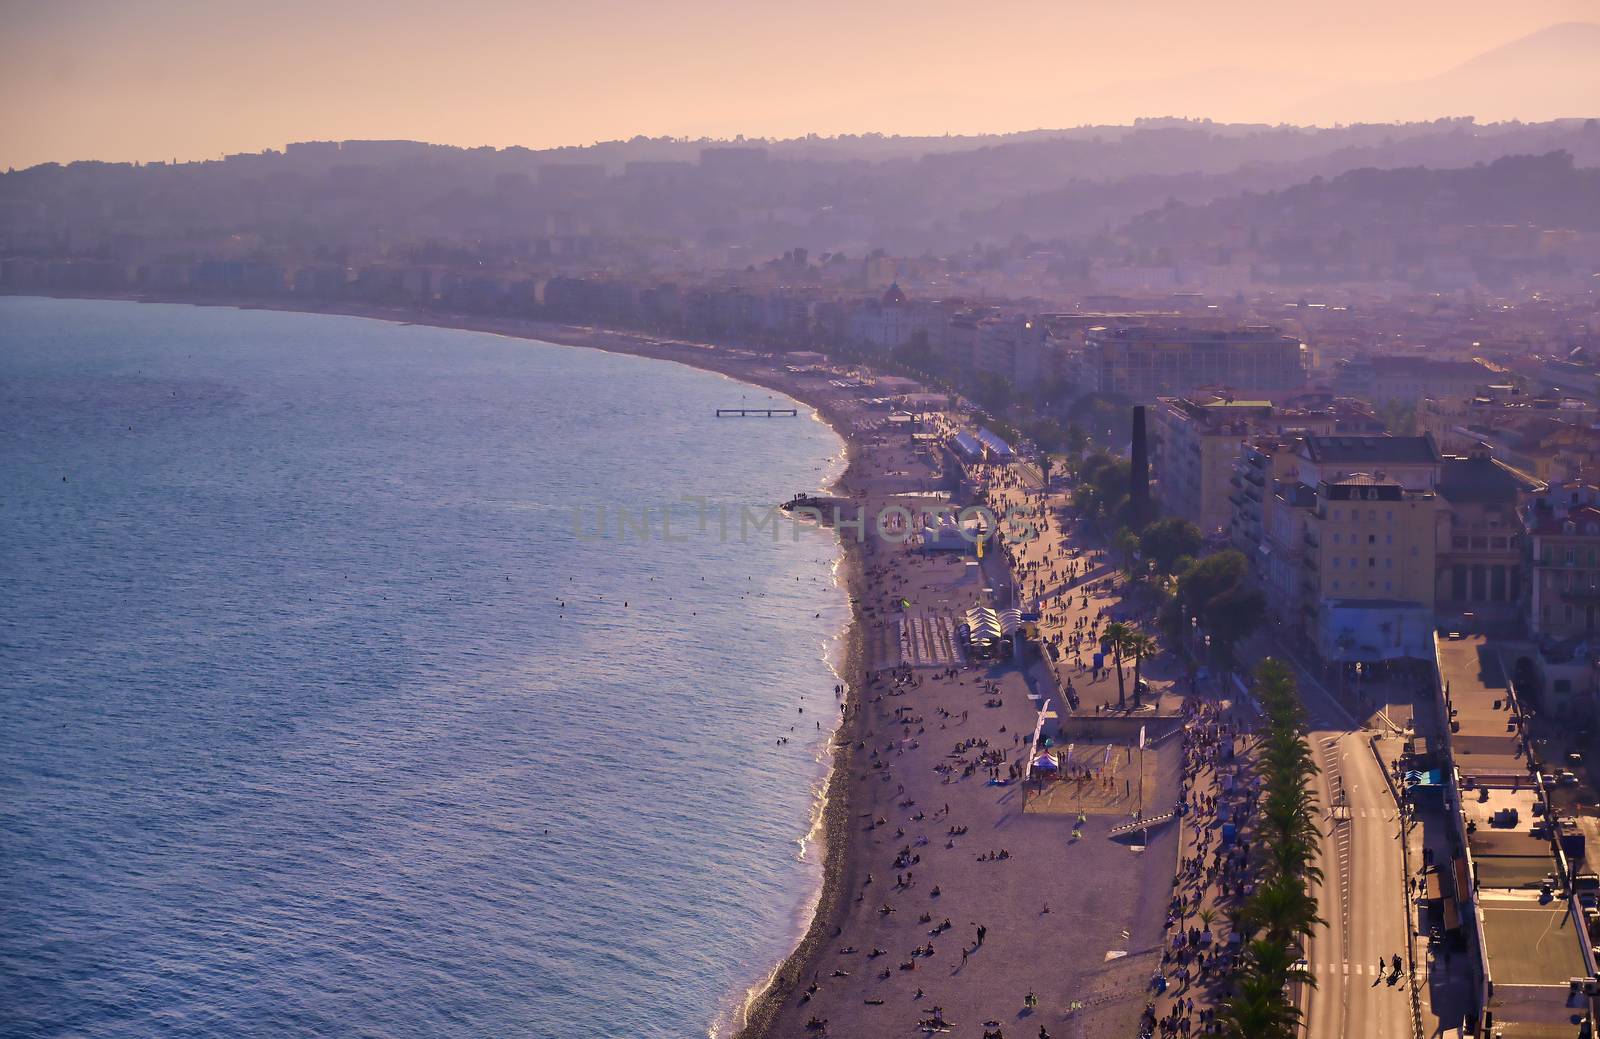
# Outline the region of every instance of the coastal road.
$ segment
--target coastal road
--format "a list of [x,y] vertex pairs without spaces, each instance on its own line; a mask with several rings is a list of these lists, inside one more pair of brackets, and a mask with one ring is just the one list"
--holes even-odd
[[1320,866],[1325,874],[1319,893],[1319,915],[1327,922],[1312,935],[1306,962],[1317,980],[1317,989],[1301,992],[1310,1037],[1326,1039],[1360,1035],[1369,1039],[1412,1039],[1413,1031],[1408,975],[1392,985],[1388,980],[1390,957],[1399,952],[1403,957],[1409,940],[1399,813],[1367,733],[1309,674],[1299,670],[1300,687],[1308,713],[1308,738],[1322,772],[1313,783],[1323,810]]

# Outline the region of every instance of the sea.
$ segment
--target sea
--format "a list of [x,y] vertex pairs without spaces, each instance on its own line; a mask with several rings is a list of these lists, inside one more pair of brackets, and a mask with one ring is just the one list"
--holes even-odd
[[[813,838],[836,707],[833,670],[848,610],[833,536],[771,519],[772,504],[828,484],[843,466],[841,440],[806,408],[769,391],[678,364],[479,333],[347,317],[145,303],[0,297],[0,1035],[7,1037],[701,1037],[718,1032],[803,932],[821,880]],[[799,418],[715,419],[718,406],[799,406]]]

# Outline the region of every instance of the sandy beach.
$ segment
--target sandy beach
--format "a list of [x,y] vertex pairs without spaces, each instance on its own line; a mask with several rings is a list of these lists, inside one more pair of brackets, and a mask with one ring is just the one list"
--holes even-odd
[[[947,1029],[960,1035],[1061,1036],[1135,1035],[1161,955],[1178,851],[1177,827],[1152,829],[1147,847],[1106,836],[1139,806],[1150,813],[1171,808],[1179,788],[1181,752],[1175,740],[1142,754],[1126,751],[1147,719],[1096,710],[1118,700],[1110,674],[1063,676],[1063,663],[964,662],[947,637],[959,615],[978,601],[1013,603],[1012,568],[997,551],[978,565],[969,554],[930,553],[876,535],[869,518],[863,540],[846,530],[842,578],[853,601],[839,726],[823,808],[822,888],[811,925],[797,946],[748,1001],[740,1039],[800,1036],[888,1036]],[[787,394],[817,409],[847,442],[848,463],[833,492],[870,517],[891,506],[967,503],[980,491],[907,437],[870,429],[883,414],[863,407],[858,389],[836,387],[825,374],[788,371],[768,358],[647,335],[523,320],[475,317],[378,306],[311,308],[244,300],[155,299],[151,301],[311,311],[472,330],[678,361]],[[1066,714],[1058,686],[1072,680],[1081,705],[1062,735],[1068,762],[1099,774],[1032,801],[1016,777],[1044,700]],[[1047,607],[1051,630],[1067,632],[1118,607],[1119,593],[1098,557],[1082,555],[1078,581],[1060,583]],[[1029,498],[1053,518],[1053,539],[1020,551],[1016,563],[1057,566],[1073,541],[1062,536],[1065,498],[1040,499],[1018,475],[996,473],[983,491]],[[1170,682],[1146,668],[1158,692]],[[1038,582],[1024,594],[1046,599]]]

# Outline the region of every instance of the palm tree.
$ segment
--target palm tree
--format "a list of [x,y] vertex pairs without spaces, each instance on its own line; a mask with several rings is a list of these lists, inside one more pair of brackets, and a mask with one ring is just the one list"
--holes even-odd
[[1323,876],[1314,862],[1320,837],[1317,800],[1308,782],[1319,771],[1305,738],[1305,721],[1292,674],[1282,663],[1268,659],[1257,668],[1255,688],[1267,721],[1265,733],[1255,742],[1255,754],[1264,783],[1259,811],[1260,883],[1235,918],[1235,929],[1248,940],[1236,970],[1235,991],[1217,1015],[1226,1035],[1242,1038],[1287,1039],[1296,1035],[1302,1017],[1288,996],[1292,984],[1316,985],[1301,963],[1304,940],[1321,924],[1311,884]]
[[1123,559],[1123,570],[1131,576],[1134,572],[1135,556],[1139,549],[1139,539],[1132,529],[1125,526],[1118,529],[1113,538],[1114,546]]
[[1300,1012],[1285,996],[1284,987],[1287,979],[1272,973],[1255,969],[1253,965],[1245,970],[1236,994],[1225,1002],[1218,1016],[1226,1035],[1246,1039],[1288,1039],[1295,1035],[1299,1024]]
[[1159,648],[1155,638],[1147,633],[1131,630],[1128,640],[1128,648],[1134,659],[1133,677],[1135,707],[1140,706],[1142,699],[1140,690],[1142,659],[1157,654]]
[[1124,679],[1122,668],[1124,650],[1128,648],[1128,641],[1133,632],[1131,626],[1122,622],[1114,621],[1107,624],[1104,639],[1112,651],[1117,678],[1119,695],[1118,702],[1118,710],[1124,709],[1126,703]]

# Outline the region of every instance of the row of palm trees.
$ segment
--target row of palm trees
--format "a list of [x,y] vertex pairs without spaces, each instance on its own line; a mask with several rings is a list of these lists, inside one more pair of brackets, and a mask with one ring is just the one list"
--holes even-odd
[[1304,736],[1304,716],[1291,669],[1270,657],[1257,666],[1254,689],[1266,716],[1266,730],[1257,747],[1259,769],[1263,778],[1257,841],[1262,857],[1257,887],[1237,915],[1245,940],[1243,955],[1235,969],[1234,990],[1218,1014],[1227,1034],[1242,1039],[1293,1039],[1303,1016],[1291,1000],[1290,987],[1296,982],[1315,987],[1315,977],[1302,966],[1305,942],[1320,923],[1312,887],[1322,876],[1315,862],[1320,837],[1317,800],[1308,783],[1319,771]]
[[1141,669],[1143,660],[1158,654],[1160,647],[1155,637],[1139,630],[1132,625],[1124,622],[1113,621],[1107,624],[1101,643],[1111,651],[1116,672],[1119,692],[1118,709],[1125,709],[1127,701],[1123,666],[1125,659],[1132,659],[1135,706],[1140,705],[1142,697],[1140,690]]

